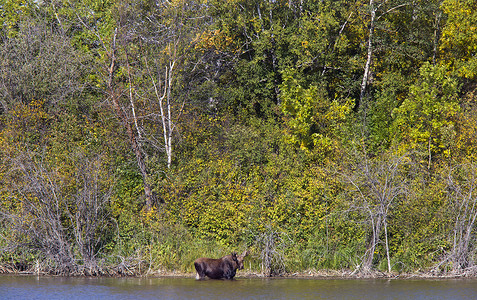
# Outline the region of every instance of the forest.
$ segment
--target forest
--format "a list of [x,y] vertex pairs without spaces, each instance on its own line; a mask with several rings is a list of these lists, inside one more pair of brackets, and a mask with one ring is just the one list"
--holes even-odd
[[336,271],[352,275],[425,273],[440,276],[477,276],[477,0],[6,0],[0,0],[0,273],[27,272],[41,274],[98,276],[130,276],[193,272],[193,261],[199,257],[217,257],[249,250],[244,271],[270,277],[303,272]]

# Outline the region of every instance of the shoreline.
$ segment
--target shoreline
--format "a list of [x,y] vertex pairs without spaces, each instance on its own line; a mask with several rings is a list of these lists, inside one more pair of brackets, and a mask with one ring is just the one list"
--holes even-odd
[[[328,279],[332,280],[337,279],[349,280],[358,279],[380,279],[399,280],[420,279],[424,280],[453,279],[477,279],[477,276],[472,276],[464,274],[446,274],[436,275],[425,273],[403,274],[388,274],[377,272],[370,274],[351,274],[336,272],[314,272],[310,274],[309,272],[299,272],[275,276],[266,276],[259,273],[248,272],[243,274],[237,274],[234,279],[319,279],[324,280]],[[78,275],[58,275],[45,273],[41,272],[39,273],[24,271],[22,272],[16,272],[0,273],[0,276],[29,276],[70,278],[186,278],[195,279],[195,273],[175,272],[155,272],[150,274],[121,276],[117,275],[98,275],[94,276]]]
[[[307,271],[296,272],[273,276],[267,276],[259,272],[247,271],[239,271],[234,278],[247,279],[251,279],[255,278],[260,279],[431,279],[477,279],[477,274],[473,273],[468,273],[454,274],[450,273],[446,274],[434,274],[430,272],[402,273],[394,272],[390,273],[373,270],[369,272],[357,272],[350,270],[305,270]],[[31,276],[56,277],[63,277],[106,278],[195,278],[196,272],[185,272],[172,270],[161,270],[153,271],[143,274],[113,274],[91,275],[78,274],[64,275],[51,274],[47,272],[35,272],[30,270],[18,271],[1,269],[0,276]]]
[[[383,272],[374,270],[366,273],[362,272],[355,272],[351,270],[305,270],[307,271],[293,272],[276,276],[267,276],[261,273],[249,271],[238,271],[235,278],[241,278],[250,279],[254,278],[267,279],[320,279],[473,279],[477,279],[477,274],[471,274],[467,273],[455,274],[450,273],[444,274],[434,274],[430,272],[402,273],[393,272],[391,273]],[[191,273],[175,271],[165,271],[161,270],[153,273],[141,275],[135,277],[156,278],[179,277],[186,278],[195,278],[196,272]]]

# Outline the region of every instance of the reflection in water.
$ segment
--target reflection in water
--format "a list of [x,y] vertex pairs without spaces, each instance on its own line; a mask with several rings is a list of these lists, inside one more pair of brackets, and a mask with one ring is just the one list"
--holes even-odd
[[477,299],[477,279],[416,280],[354,279],[249,279],[239,278],[233,281],[212,280],[198,281],[192,278],[74,278],[23,276],[0,276],[0,299],[66,299],[70,300],[77,299]]

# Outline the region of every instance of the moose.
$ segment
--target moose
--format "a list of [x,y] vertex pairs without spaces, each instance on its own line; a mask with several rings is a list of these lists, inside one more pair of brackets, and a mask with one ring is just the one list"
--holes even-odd
[[231,253],[231,254],[218,259],[206,258],[199,258],[194,261],[194,265],[197,272],[196,279],[199,280],[204,279],[206,276],[212,279],[225,279],[232,280],[236,274],[236,270],[244,268],[243,262],[246,255],[248,255],[248,251],[244,251],[241,255],[237,255],[236,251]]

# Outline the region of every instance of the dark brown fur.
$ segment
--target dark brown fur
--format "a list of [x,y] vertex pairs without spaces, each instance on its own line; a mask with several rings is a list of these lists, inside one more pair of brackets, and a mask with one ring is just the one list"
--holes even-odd
[[206,276],[212,279],[233,279],[236,274],[236,269],[243,269],[243,261],[245,256],[249,253],[246,251],[241,255],[237,256],[236,252],[218,259],[206,258],[198,258],[194,263],[195,268],[197,272],[196,279],[204,279]]

